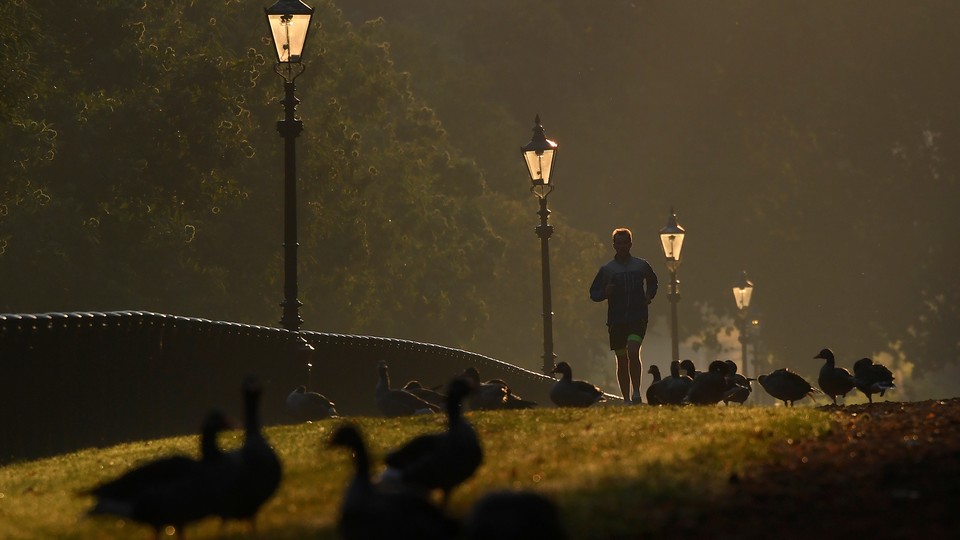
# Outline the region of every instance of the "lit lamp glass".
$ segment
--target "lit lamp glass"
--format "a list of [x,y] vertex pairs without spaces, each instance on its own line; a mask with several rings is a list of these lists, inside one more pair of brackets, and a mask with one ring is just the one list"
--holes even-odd
[[660,230],[660,237],[664,254],[667,260],[668,269],[675,273],[680,263],[682,247],[685,235],[685,229],[678,224],[676,215],[671,208],[671,212],[666,227]]
[[[552,190],[553,185],[551,176],[558,146],[556,142],[546,138],[540,119],[538,114],[535,119],[535,125],[533,129],[533,136],[530,142],[520,149],[525,161],[532,185],[532,189],[538,188],[542,190],[548,188]],[[545,195],[541,191],[541,196]]]
[[743,310],[749,307],[753,289],[753,283],[747,279],[745,270],[742,274],[741,282],[737,285],[733,287],[733,292],[738,309]]
[[282,63],[300,63],[314,9],[299,0],[278,0],[275,4],[265,10],[277,56],[277,62]]

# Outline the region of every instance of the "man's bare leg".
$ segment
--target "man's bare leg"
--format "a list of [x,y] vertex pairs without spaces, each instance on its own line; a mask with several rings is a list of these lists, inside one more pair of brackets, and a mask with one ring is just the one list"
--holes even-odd
[[625,403],[630,403],[630,377],[631,373],[628,360],[629,354],[626,349],[616,350],[617,370],[617,377],[621,392],[624,398]]
[[[633,340],[628,340],[627,351],[630,381],[633,386],[633,396],[631,401],[636,404],[641,403],[641,392],[640,387],[642,376],[642,362],[640,356],[641,342]],[[627,396],[626,392],[624,395]]]

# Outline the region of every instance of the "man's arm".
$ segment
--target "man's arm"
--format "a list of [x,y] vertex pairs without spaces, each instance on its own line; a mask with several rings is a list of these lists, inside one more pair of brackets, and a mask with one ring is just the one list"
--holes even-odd
[[601,302],[607,299],[606,292],[606,280],[604,276],[603,268],[601,268],[595,277],[589,291],[590,297],[594,302]]
[[646,294],[647,298],[652,301],[657,293],[658,289],[658,278],[651,265],[647,264],[646,281],[647,287]]

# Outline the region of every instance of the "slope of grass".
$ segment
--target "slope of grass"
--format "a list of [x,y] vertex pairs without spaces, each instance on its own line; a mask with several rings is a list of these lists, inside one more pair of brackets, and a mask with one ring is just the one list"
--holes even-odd
[[[546,495],[558,503],[573,538],[635,537],[657,531],[667,520],[702,511],[721,495],[731,476],[776,459],[775,447],[789,440],[809,439],[830,429],[829,416],[812,408],[726,407],[663,408],[610,406],[583,410],[545,408],[525,411],[473,412],[466,414],[481,436],[486,460],[474,477],[454,492],[449,511],[452,515],[465,516],[473,502],[488,491],[502,489],[530,489]],[[197,436],[125,444],[103,449],[89,449],[52,458],[0,467],[0,538],[124,539],[148,537],[146,527],[117,519],[82,517],[92,499],[75,494],[80,490],[120,474],[141,461],[176,452],[196,454]],[[257,525],[260,536],[277,539],[336,538],[335,525],[341,493],[352,471],[351,459],[343,450],[326,447],[330,434],[344,419],[270,428],[266,432],[284,464],[285,478],[277,494],[262,510]],[[384,453],[420,433],[443,430],[444,418],[437,416],[399,419],[353,418],[365,434],[378,470]],[[188,529],[190,539],[246,537],[248,531],[238,524],[221,525],[211,518]],[[240,431],[223,434],[220,444],[229,448],[242,442]]]

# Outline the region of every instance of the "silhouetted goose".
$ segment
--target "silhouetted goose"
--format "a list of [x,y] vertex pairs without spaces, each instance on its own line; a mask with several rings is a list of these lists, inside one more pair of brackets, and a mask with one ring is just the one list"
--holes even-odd
[[338,529],[342,538],[346,540],[399,539],[404,538],[434,540],[454,538],[457,531],[456,523],[446,518],[441,511],[422,497],[408,492],[384,492],[376,488],[370,481],[370,465],[366,446],[357,428],[347,423],[335,430],[329,445],[347,448],[353,452],[355,472],[342,498]]
[[386,417],[393,417],[408,416],[418,414],[427,414],[441,412],[439,407],[420,398],[412,393],[391,388],[389,373],[387,363],[381,360],[378,365],[379,378],[376,386],[375,397],[378,410]]
[[461,376],[466,378],[474,384],[474,390],[468,398],[468,402],[472,410],[480,410],[521,409],[536,407],[536,402],[526,400],[513,393],[509,385],[501,379],[493,379],[481,382],[479,371],[475,367],[471,366],[464,370]]
[[729,402],[736,402],[742,404],[748,399],[752,392],[752,387],[751,382],[757,379],[743,377],[742,382],[737,382],[732,385],[727,387],[724,393],[722,400],[725,405],[729,405]]
[[247,522],[251,530],[256,530],[256,515],[264,503],[275,493],[282,479],[282,467],[278,457],[263,434],[259,411],[263,388],[259,380],[253,377],[247,377],[243,382],[242,386],[244,413],[244,441],[242,446],[226,454],[234,466],[232,479],[217,513],[225,520],[233,519]]
[[793,406],[794,402],[803,398],[809,395],[813,400],[813,394],[820,391],[813,387],[802,377],[786,368],[782,368],[774,371],[769,374],[759,376],[758,381],[767,393],[773,397],[784,402],[784,406]]
[[507,399],[505,405],[505,409],[527,409],[536,407],[538,405],[535,401],[524,399],[513,392],[511,387],[506,382],[501,379],[491,379],[486,382],[490,384],[494,384],[498,383],[503,385],[507,391]]
[[700,371],[696,370],[694,363],[689,359],[685,359],[680,362],[680,368],[683,373],[684,371],[686,375],[692,379],[695,379],[697,375],[701,373]]
[[430,491],[439,488],[442,492],[442,506],[446,505],[452,490],[471,476],[483,461],[483,454],[478,438],[472,426],[462,415],[462,403],[472,388],[472,382],[459,377],[451,381],[447,394],[447,404],[448,426],[445,432],[421,435],[412,439],[386,456],[385,461],[389,469],[384,474],[384,478],[396,478],[404,485]]
[[744,376],[738,373],[738,367],[735,361],[729,359],[722,361],[726,367],[726,372],[725,377],[726,377],[728,386],[732,384],[741,383],[745,378]]
[[216,473],[216,463],[225,458],[217,445],[217,433],[232,426],[221,411],[213,411],[205,418],[201,436],[201,458],[197,460],[181,455],[160,458],[135,468],[115,479],[104,483],[83,493],[97,498],[95,505],[88,511],[88,515],[112,515],[128,519],[151,526],[157,538],[168,525],[175,527],[178,537],[184,538],[184,526],[213,514],[220,480]]
[[554,384],[550,392],[550,399],[556,405],[562,407],[587,407],[605,399],[604,395],[598,386],[583,380],[573,380],[572,375],[572,369],[568,363],[562,361],[557,364],[552,372],[561,374],[561,379]]
[[813,359],[822,359],[826,361],[819,371],[818,380],[819,387],[823,393],[830,397],[835,405],[837,405],[837,396],[841,396],[845,397],[848,392],[854,388],[854,378],[846,368],[836,367],[834,354],[830,348],[823,348]]
[[680,405],[688,393],[693,381],[692,377],[680,374],[680,362],[676,360],[672,360],[670,367],[671,375],[664,379],[666,386],[665,391],[661,394],[666,404],[676,405]]
[[869,403],[872,403],[872,395],[878,393],[882,397],[886,391],[895,388],[894,377],[891,371],[883,365],[874,363],[871,358],[863,358],[854,363],[854,383],[857,389],[867,396]]
[[559,510],[553,502],[541,495],[528,491],[498,491],[489,493],[480,498],[473,507],[465,522],[464,531],[466,540],[564,540],[569,537],[562,522]]
[[722,400],[726,389],[726,378],[727,366],[721,361],[715,360],[708,366],[708,371],[699,373],[694,379],[682,403],[688,403],[704,405],[709,404],[716,404]]
[[749,379],[742,375],[737,373],[738,369],[736,363],[729,359],[724,361],[727,368],[727,372],[725,377],[726,387],[722,400],[726,406],[732,401],[743,404],[752,392],[752,387],[750,383],[753,379]]
[[419,381],[411,380],[404,385],[403,390],[413,394],[428,402],[445,409],[446,400],[446,396],[443,394],[433,389],[423,387]]
[[669,383],[670,382],[662,380],[659,368],[655,365],[651,365],[648,369],[648,373],[652,375],[653,379],[652,383],[647,388],[646,392],[647,404],[654,405],[666,404],[666,400],[664,394]]
[[314,392],[308,392],[305,385],[301,385],[289,394],[286,400],[287,410],[296,418],[304,421],[325,419],[339,416],[334,403],[321,394]]

